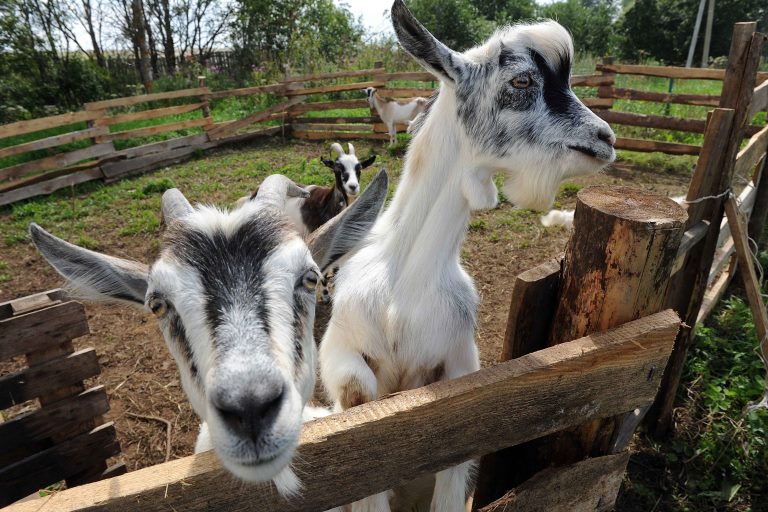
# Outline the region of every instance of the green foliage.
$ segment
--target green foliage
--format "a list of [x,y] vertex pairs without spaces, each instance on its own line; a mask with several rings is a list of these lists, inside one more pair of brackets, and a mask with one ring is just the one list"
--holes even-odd
[[142,187],[142,195],[161,194],[167,190],[175,187],[174,181],[167,177],[163,177],[156,180],[151,181]]
[[472,231],[477,231],[484,230],[487,228],[487,224],[485,220],[481,219],[474,219],[469,222],[469,230]]
[[579,185],[572,183],[566,182],[561,185],[558,195],[558,198],[568,198],[575,197],[578,192],[582,187]]
[[486,19],[495,21],[499,23],[509,23],[528,19],[533,17],[535,12],[536,4],[533,0],[472,0],[472,3],[476,8]]
[[609,53],[610,46],[614,39],[613,21],[617,14],[617,4],[612,0],[567,0],[542,6],[540,10],[540,16],[556,20],[568,29],[572,34],[576,51],[596,55],[605,55]]
[[432,34],[451,48],[458,51],[463,51],[481,42],[492,32],[493,25],[479,13],[477,7],[468,0],[411,0],[406,3],[413,13]]

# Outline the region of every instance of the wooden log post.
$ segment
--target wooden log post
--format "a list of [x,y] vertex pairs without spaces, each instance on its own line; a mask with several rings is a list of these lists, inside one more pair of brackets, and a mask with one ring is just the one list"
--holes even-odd
[[[541,324],[550,324],[547,344],[553,346],[595,332],[600,332],[661,310],[664,303],[666,286],[684,233],[686,211],[671,199],[624,187],[598,186],[580,190],[574,220],[574,231],[568,243],[561,271],[556,263],[548,263],[528,272],[528,279],[517,280],[513,295],[532,299],[528,305],[518,305],[511,309],[503,355],[520,357],[524,349],[537,350],[542,342],[519,332],[521,327],[535,336],[547,335]],[[637,420],[625,427],[623,414],[614,418],[590,422],[577,428],[500,452],[483,460],[473,506],[479,509],[502,497],[510,488],[518,486],[549,466],[577,463],[588,456],[612,454],[622,428],[633,431]],[[518,321],[512,326],[513,313],[518,320],[533,313],[532,307],[544,312],[544,318],[536,317],[538,325]],[[659,374],[663,368],[649,368],[649,375]],[[553,311],[551,323],[547,321],[547,311]]]
[[[204,104],[202,108],[202,114],[204,118],[210,118],[210,103],[209,105],[210,96],[206,95],[203,95],[202,98]],[[206,77],[203,75],[198,76],[198,88],[206,88]]]
[[[611,81],[610,84],[605,84],[598,87],[597,96],[611,103],[606,108],[611,110],[614,96],[613,91],[615,84],[616,73],[609,70],[600,70],[599,73],[605,77],[609,77]],[[614,58],[606,55],[601,61],[603,65],[612,65]]]
[[[720,104],[721,108],[714,111],[710,118],[705,135],[704,149],[695,169],[687,197],[690,202],[688,210],[689,227],[703,220],[709,221],[710,228],[707,235],[698,247],[691,250],[683,267],[673,278],[666,304],[680,313],[685,325],[695,326],[707,290],[709,275],[716,253],[720,227],[724,212],[724,193],[730,188],[739,147],[744,135],[745,127],[749,122],[748,113],[757,78],[757,70],[761,57],[764,35],[755,32],[756,22],[735,24]],[[647,428],[657,437],[665,436],[672,422],[672,414],[675,398],[682,374],[688,347],[693,337],[693,329],[681,329],[664,375],[663,382],[655,403],[646,417]]]

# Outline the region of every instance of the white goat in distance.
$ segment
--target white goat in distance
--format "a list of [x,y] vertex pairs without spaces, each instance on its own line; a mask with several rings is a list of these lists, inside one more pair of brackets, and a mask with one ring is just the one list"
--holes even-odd
[[414,119],[427,108],[429,99],[422,97],[417,97],[405,99],[396,99],[382,96],[374,87],[369,87],[365,89],[370,107],[376,110],[384,123],[386,124],[390,138],[390,144],[395,144],[397,135],[397,124],[407,124]]
[[[364,245],[337,273],[332,317],[320,347],[321,380],[338,409],[346,409],[389,394],[468,374],[480,368],[474,337],[478,296],[471,279],[460,265],[460,252],[471,210],[495,207],[498,194],[493,178],[496,173],[504,174],[506,197],[521,207],[541,209],[551,206],[561,180],[574,175],[594,173],[615,159],[615,137],[609,126],[579,101],[569,86],[573,47],[569,33],[555,21],[501,28],[481,46],[458,54],[433,37],[412,15],[401,0],[396,0],[390,14],[401,46],[441,81],[439,93],[429,111],[420,117],[405,160],[403,174],[390,206],[374,225]],[[431,511],[463,512],[468,492],[472,462],[437,472]],[[388,493],[384,492],[352,504],[354,511],[389,511]]]
[[177,188],[166,191],[162,198],[163,233],[160,256],[151,266],[82,249],[50,234],[32,222],[29,229],[32,240],[51,265],[66,278],[77,294],[95,300],[123,301],[151,311],[156,316],[167,345],[179,368],[182,386],[202,424],[195,452],[213,448],[224,467],[241,480],[256,482],[272,480],[283,496],[294,494],[300,489],[300,482],[289,466],[298,442],[303,414],[320,412],[305,405],[314,392],[316,351],[313,333],[316,287],[323,273],[362,239],[380,212],[387,193],[387,174],[382,170],[355,203],[304,240],[287,220],[284,213],[286,198],[306,196],[306,192],[282,175],[273,175],[264,180],[255,199],[230,212],[204,206],[193,208]]

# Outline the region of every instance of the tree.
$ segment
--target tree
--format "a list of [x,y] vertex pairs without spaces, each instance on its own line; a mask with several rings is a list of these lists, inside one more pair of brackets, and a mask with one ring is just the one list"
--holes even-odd
[[540,13],[542,17],[554,19],[567,28],[572,34],[576,51],[602,56],[607,54],[614,35],[613,24],[617,15],[618,7],[612,0],[566,0],[561,2],[553,3],[542,7]]
[[407,4],[413,13],[432,34],[454,50],[463,51],[481,42],[491,33],[493,26],[486,18],[482,16],[475,5],[468,0],[410,0]]
[[480,14],[489,20],[492,20],[498,23],[507,23],[530,19],[534,16],[535,12],[536,4],[534,0],[473,0],[472,2]]

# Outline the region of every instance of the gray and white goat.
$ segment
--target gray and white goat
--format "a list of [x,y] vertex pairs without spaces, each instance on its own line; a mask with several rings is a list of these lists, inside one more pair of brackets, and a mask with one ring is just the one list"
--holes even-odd
[[381,170],[356,203],[304,240],[284,215],[286,198],[306,196],[306,192],[281,175],[268,176],[255,199],[230,212],[207,206],[192,206],[176,188],[166,191],[162,198],[163,230],[159,257],[150,265],[86,250],[53,236],[34,223],[29,225],[31,239],[46,259],[65,278],[76,295],[94,300],[123,301],[153,312],[169,349],[177,364],[184,391],[202,422],[196,452],[213,448],[224,467],[241,480],[256,482],[272,480],[282,495],[290,495],[300,490],[300,482],[289,466],[298,442],[303,416],[315,411],[306,406],[314,391],[316,351],[313,335],[316,286],[324,272],[340,257],[354,248],[376,219],[386,196],[388,178]]

